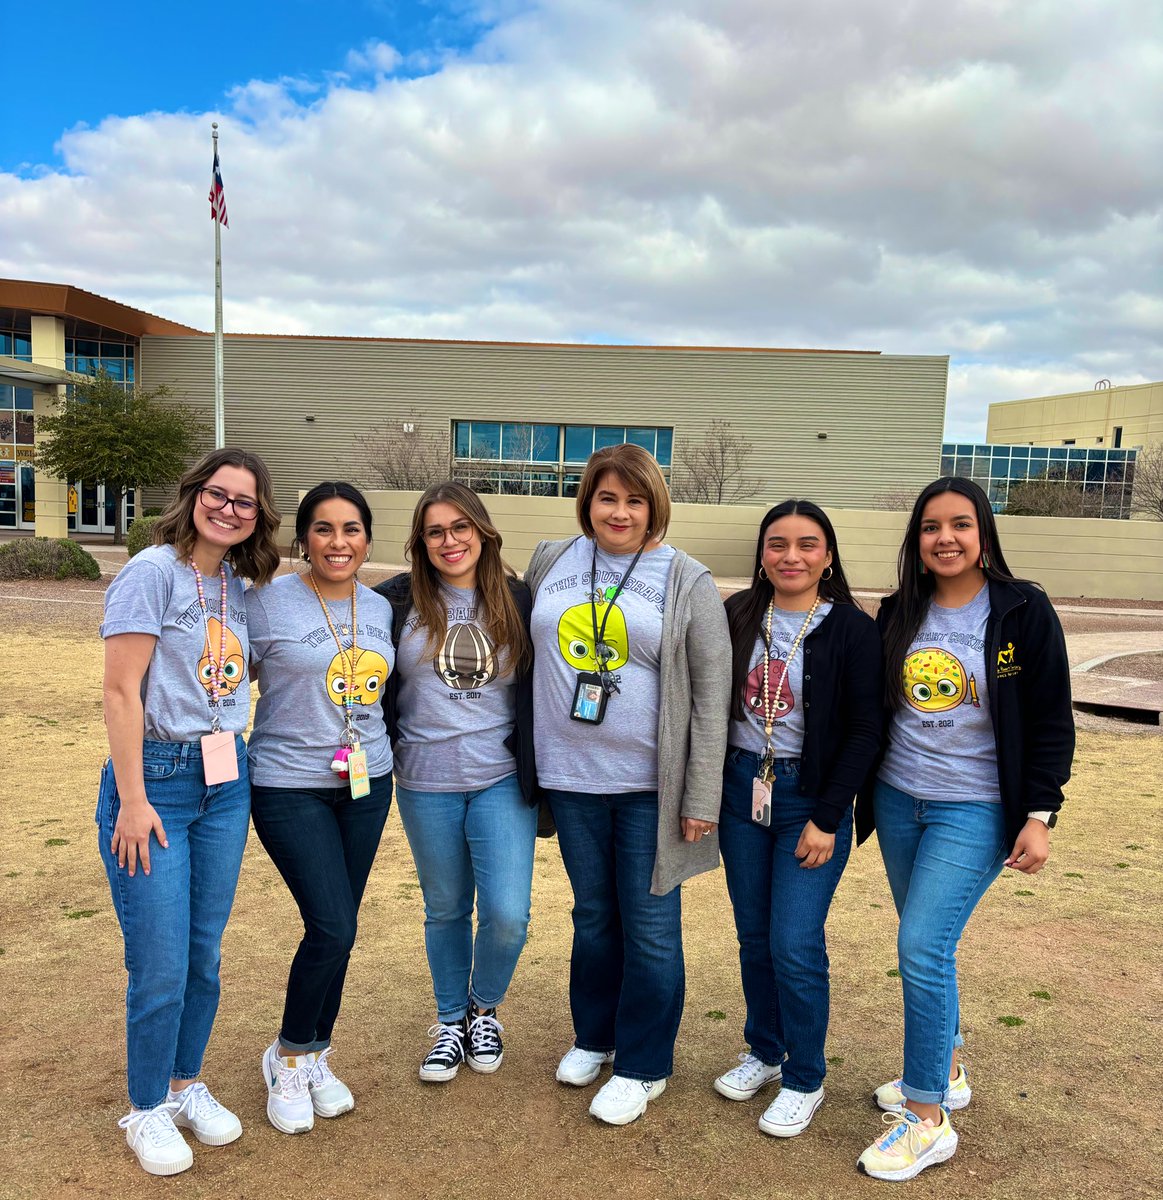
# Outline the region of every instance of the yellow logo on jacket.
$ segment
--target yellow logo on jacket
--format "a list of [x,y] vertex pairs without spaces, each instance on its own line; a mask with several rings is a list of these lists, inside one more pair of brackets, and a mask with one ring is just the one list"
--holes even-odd
[[1003,648],[999,649],[997,661],[997,676],[1000,679],[1019,675],[1022,669],[1020,665],[1015,662],[1015,647],[1012,641]]

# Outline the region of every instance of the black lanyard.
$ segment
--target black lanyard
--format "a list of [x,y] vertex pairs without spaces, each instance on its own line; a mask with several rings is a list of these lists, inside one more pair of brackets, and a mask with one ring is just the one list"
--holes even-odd
[[591,591],[590,595],[592,623],[594,638],[594,655],[603,687],[608,694],[619,690],[612,680],[608,680],[607,661],[611,655],[602,653],[607,649],[603,640],[607,621],[621,593],[632,574],[645,548],[645,542],[638,550],[609,600],[599,629],[596,604],[597,584],[596,574],[597,562],[597,543],[595,538],[593,545],[593,552],[591,568]]

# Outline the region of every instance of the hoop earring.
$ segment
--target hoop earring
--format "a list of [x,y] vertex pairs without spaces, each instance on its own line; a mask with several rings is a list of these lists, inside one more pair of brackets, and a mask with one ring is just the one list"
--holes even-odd
[[762,579],[766,581],[768,580],[765,569],[762,565],[758,568],[757,578]]
[[821,574],[820,579],[825,582],[829,580],[833,577],[833,567],[829,564]]

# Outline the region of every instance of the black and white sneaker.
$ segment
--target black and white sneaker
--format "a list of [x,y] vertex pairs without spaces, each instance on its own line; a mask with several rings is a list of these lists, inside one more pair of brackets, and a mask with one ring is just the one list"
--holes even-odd
[[435,1042],[420,1067],[419,1079],[429,1082],[445,1082],[454,1078],[461,1063],[465,1061],[465,1040],[467,1029],[467,1019],[463,1017],[451,1024],[439,1022],[429,1027],[428,1036],[434,1038]]
[[470,1068],[479,1073],[493,1073],[500,1067],[503,1057],[502,1026],[496,1017],[496,1009],[480,1010],[471,1003],[468,1018],[468,1038],[467,1061]]

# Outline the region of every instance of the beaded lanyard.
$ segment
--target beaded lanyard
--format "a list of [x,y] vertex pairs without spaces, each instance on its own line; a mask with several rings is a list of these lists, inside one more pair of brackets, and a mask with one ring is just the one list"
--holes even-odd
[[357,596],[357,586],[353,578],[351,598],[351,645],[349,649],[345,649],[331,616],[329,606],[317,587],[313,574],[308,573],[307,578],[321,606],[327,625],[338,648],[344,676],[345,687],[342,702],[344,717],[344,732],[341,745],[351,747],[357,743],[353,720],[356,662],[358,655],[356,638]]
[[777,684],[774,701],[770,702],[768,665],[772,643],[772,625],[775,606],[773,597],[768,607],[766,618],[765,656],[762,694],[766,745],[758,777],[765,781],[770,781],[774,767],[774,749],[771,739],[783,689],[793,660],[821,602],[818,593],[804,621],[794,640],[784,663],[783,671]]
[[225,567],[220,567],[221,592],[220,615],[220,644],[218,657],[215,661],[211,645],[208,609],[205,596],[203,577],[197,565],[190,561],[195,577],[198,599],[204,622],[206,642],[206,652],[210,667],[209,683],[212,732],[217,733],[221,731],[219,712],[220,700],[226,673],[228,627],[227,622],[227,602],[228,588]]

